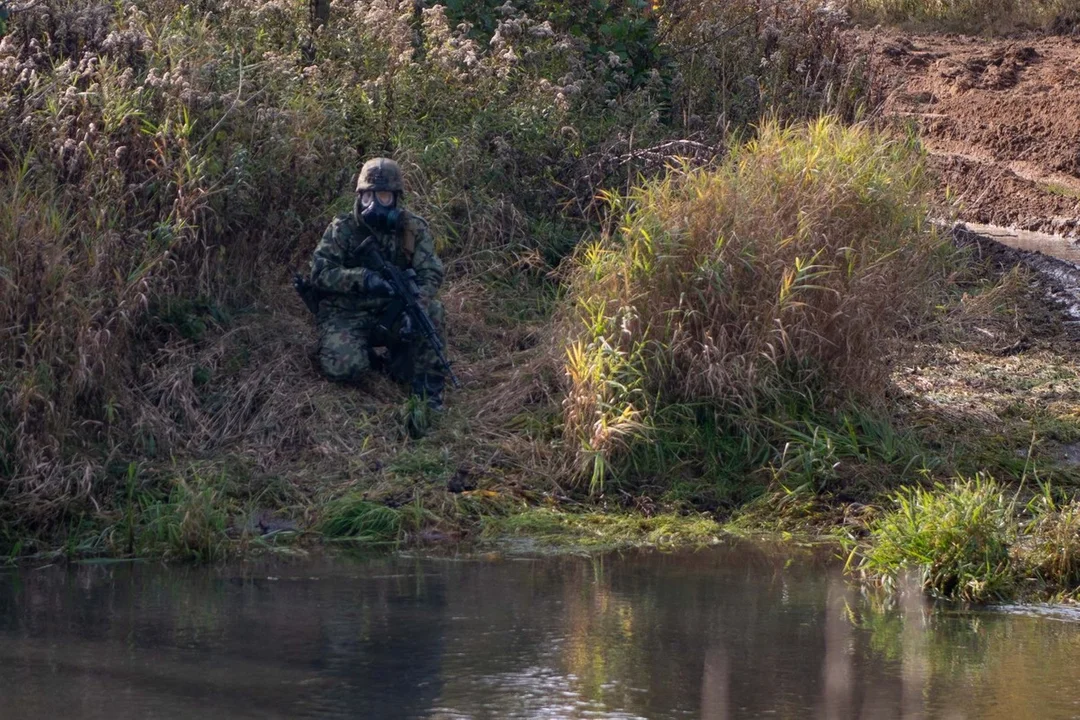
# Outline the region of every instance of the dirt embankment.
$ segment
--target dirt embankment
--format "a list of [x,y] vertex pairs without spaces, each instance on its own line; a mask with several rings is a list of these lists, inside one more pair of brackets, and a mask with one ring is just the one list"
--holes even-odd
[[886,116],[914,123],[931,156],[931,163],[958,202],[961,219],[1080,237],[1080,37],[1036,37],[992,40],[954,35],[904,35],[894,31],[860,33],[858,40],[862,50],[871,56],[874,70],[884,89],[883,111]]

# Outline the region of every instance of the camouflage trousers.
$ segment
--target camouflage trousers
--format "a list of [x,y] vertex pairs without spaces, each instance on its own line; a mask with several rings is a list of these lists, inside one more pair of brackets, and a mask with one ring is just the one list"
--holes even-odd
[[[343,382],[355,381],[370,370],[384,371],[400,382],[409,382],[414,376],[426,374],[443,376],[444,372],[432,345],[417,331],[403,341],[399,335],[404,316],[399,317],[385,338],[375,337],[375,329],[383,313],[377,311],[355,312],[325,309],[318,314],[318,358],[322,371],[328,379]],[[444,329],[445,311],[439,300],[431,300],[427,311],[445,348]],[[378,352],[376,347],[385,347],[385,352]]]

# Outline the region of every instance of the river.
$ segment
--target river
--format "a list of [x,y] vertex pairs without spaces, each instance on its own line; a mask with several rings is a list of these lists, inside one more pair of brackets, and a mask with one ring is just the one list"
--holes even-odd
[[168,567],[144,563],[95,564],[0,571],[0,716],[7,718],[585,718],[1073,718],[1080,717],[1080,624],[1068,609],[970,610],[929,604],[915,592],[893,605],[864,594],[842,578],[840,563],[828,550],[791,550],[734,540],[693,552],[636,551],[602,556],[506,557],[496,555],[442,558],[389,555],[262,560],[220,567]]

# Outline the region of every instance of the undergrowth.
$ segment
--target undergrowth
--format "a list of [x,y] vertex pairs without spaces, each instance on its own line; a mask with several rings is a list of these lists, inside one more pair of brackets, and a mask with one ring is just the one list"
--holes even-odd
[[[948,242],[927,226],[929,180],[917,145],[853,123],[876,101],[873,76],[844,40],[846,13],[829,2],[540,2],[415,3],[403,0],[337,0],[312,25],[307,2],[137,0],[126,5],[46,0],[14,12],[0,46],[0,554],[152,556],[208,562],[315,530],[320,537],[391,546],[469,532],[527,534],[566,547],[709,542],[720,518],[737,512],[744,527],[844,524],[896,541],[874,570],[884,577],[920,543],[944,557],[930,590],[986,599],[1018,580],[976,577],[975,560],[944,520],[930,533],[922,517],[983,521],[995,501],[987,485],[895,495],[914,509],[918,527],[867,509],[902,484],[983,469],[1020,478],[1029,467],[1006,439],[959,450],[939,446],[912,417],[894,414],[896,339],[1020,326],[1009,288],[969,298],[967,314],[940,321],[955,264]],[[405,167],[408,206],[428,218],[449,271],[444,293],[452,355],[466,388],[448,393],[447,412],[434,419],[382,378],[346,390],[323,382],[308,358],[313,330],[287,279],[305,263],[329,218],[350,208],[349,188],[362,159],[391,154]],[[1008,572],[1047,588],[1076,580],[1075,500],[1047,491],[984,537],[1009,548]],[[1014,408],[1056,446],[1076,440],[1065,409],[1039,415]],[[591,502],[641,517],[559,510]]]
[[[597,193],[624,187],[630,178],[659,173],[673,156],[707,164],[766,111],[788,119],[827,110],[853,118],[870,85],[866,69],[842,41],[845,14],[816,3],[774,2],[766,19],[757,2],[594,2],[586,10],[561,2],[415,4],[405,0],[345,0],[322,4],[313,24],[308,2],[138,0],[120,4],[49,0],[16,6],[0,40],[0,391],[0,522],[12,536],[56,543],[74,531],[100,535],[127,503],[123,474],[109,467],[138,463],[159,502],[197,504],[206,490],[171,486],[167,466],[194,458],[243,457],[253,468],[251,478],[289,476],[310,504],[327,493],[318,484],[377,482],[359,471],[394,443],[370,432],[386,421],[374,407],[322,390],[306,356],[310,325],[288,284],[289,270],[305,263],[330,217],[349,208],[352,177],[364,157],[390,153],[405,167],[409,206],[429,219],[448,264],[452,342],[464,350],[463,370],[489,375],[497,359],[537,347],[538,331],[507,332],[511,326],[546,322],[559,290],[550,272],[606,217]],[[469,403],[481,409],[532,391],[515,378],[516,388],[492,387]],[[182,532],[168,542],[205,556],[194,537]],[[506,412],[493,414],[486,436],[502,434]],[[547,298],[535,308],[516,307],[524,297]],[[429,432],[421,418],[413,418],[414,436]],[[377,400],[397,397],[376,389]]]

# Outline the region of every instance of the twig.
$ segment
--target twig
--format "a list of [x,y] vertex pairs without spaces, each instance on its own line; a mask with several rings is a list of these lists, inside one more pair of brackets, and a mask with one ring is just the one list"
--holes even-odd
[[212,136],[225,120],[238,105],[242,92],[244,69],[243,59],[241,58],[239,65],[239,73],[238,86],[235,97],[232,104],[210,130],[198,141],[192,146],[191,151],[193,153],[207,140]]

